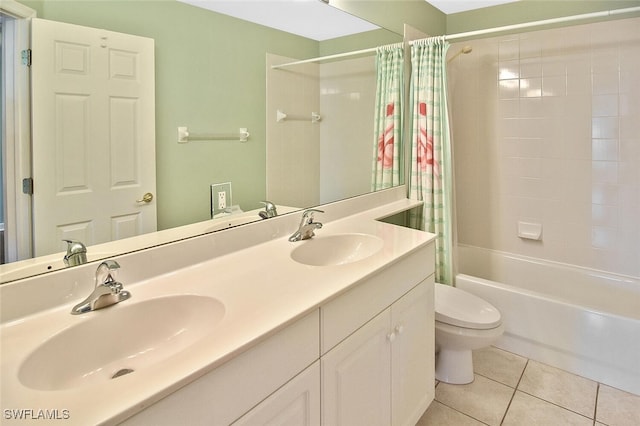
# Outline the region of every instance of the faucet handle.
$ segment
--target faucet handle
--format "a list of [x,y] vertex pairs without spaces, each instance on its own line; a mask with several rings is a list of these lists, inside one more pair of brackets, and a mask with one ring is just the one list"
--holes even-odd
[[95,285],[96,287],[102,284],[116,282],[116,274],[120,266],[115,260],[108,260],[101,262],[96,271],[95,280]]
[[308,209],[303,212],[303,216],[310,216],[312,217],[314,212],[323,213],[324,213],[324,211],[319,209],[311,208],[309,209]]
[[267,200],[266,200],[259,202],[265,206],[265,210],[269,211],[270,210],[276,210],[276,208],[275,204]]
[[304,211],[302,217],[302,221],[306,223],[313,223],[314,213],[324,213],[324,211],[318,209],[312,208]]

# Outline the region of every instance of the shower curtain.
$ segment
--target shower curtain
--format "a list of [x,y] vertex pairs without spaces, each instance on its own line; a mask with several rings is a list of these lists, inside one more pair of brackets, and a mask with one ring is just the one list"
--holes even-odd
[[402,170],[402,139],[402,118],[404,83],[403,65],[404,59],[404,49],[401,43],[377,48],[376,65],[377,86],[376,95],[374,125],[374,140],[371,189],[374,191],[391,187],[401,184]]
[[452,191],[452,164],[446,93],[446,53],[450,44],[442,37],[435,37],[414,42],[411,49],[411,112],[412,122],[411,133],[412,147],[409,198],[424,202],[422,214],[413,218],[421,229],[436,234],[436,281],[445,284],[452,284],[453,278],[452,252],[453,248]]

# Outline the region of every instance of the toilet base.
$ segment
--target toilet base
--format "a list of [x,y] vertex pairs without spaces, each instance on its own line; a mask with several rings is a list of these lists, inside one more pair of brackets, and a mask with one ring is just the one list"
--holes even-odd
[[452,384],[467,384],[473,382],[474,378],[472,355],[472,350],[459,350],[445,349],[441,347],[436,359],[435,378],[440,381]]

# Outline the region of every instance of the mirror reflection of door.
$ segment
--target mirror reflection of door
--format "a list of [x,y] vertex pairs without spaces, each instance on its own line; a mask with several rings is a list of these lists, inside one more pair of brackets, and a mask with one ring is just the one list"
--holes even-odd
[[0,169],[2,184],[0,188],[0,240],[2,244],[0,251],[0,262],[8,262],[32,257],[31,236],[31,197],[22,193],[22,177],[31,176],[30,147],[30,107],[29,102],[30,84],[28,68],[21,62],[21,52],[29,48],[29,20],[35,13],[32,9],[10,0],[3,0],[0,4],[0,13],[1,39],[0,50],[2,74],[0,94],[2,114],[1,126],[2,146]]
[[34,255],[39,256],[64,250],[63,239],[75,239],[91,245],[156,231],[156,200],[143,197],[146,193],[155,194],[155,119],[154,40],[147,38],[34,18],[32,22],[32,67],[33,219]]

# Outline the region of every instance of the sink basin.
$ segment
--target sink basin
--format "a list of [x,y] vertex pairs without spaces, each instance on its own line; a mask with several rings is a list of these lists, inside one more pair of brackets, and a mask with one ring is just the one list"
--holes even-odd
[[300,246],[294,249],[291,254],[291,258],[295,261],[303,264],[315,266],[332,266],[346,264],[362,260],[378,252],[383,247],[383,241],[379,238],[370,234],[340,234],[325,236],[317,236],[311,239],[300,242]]
[[192,295],[178,295],[151,299],[137,303],[126,302],[81,316],[82,322],[66,329],[48,339],[29,355],[19,369],[18,376],[22,384],[32,389],[45,390],[62,390],[110,380],[149,367],[178,353],[194,344],[211,332],[224,316],[225,312],[224,304],[214,298]]

